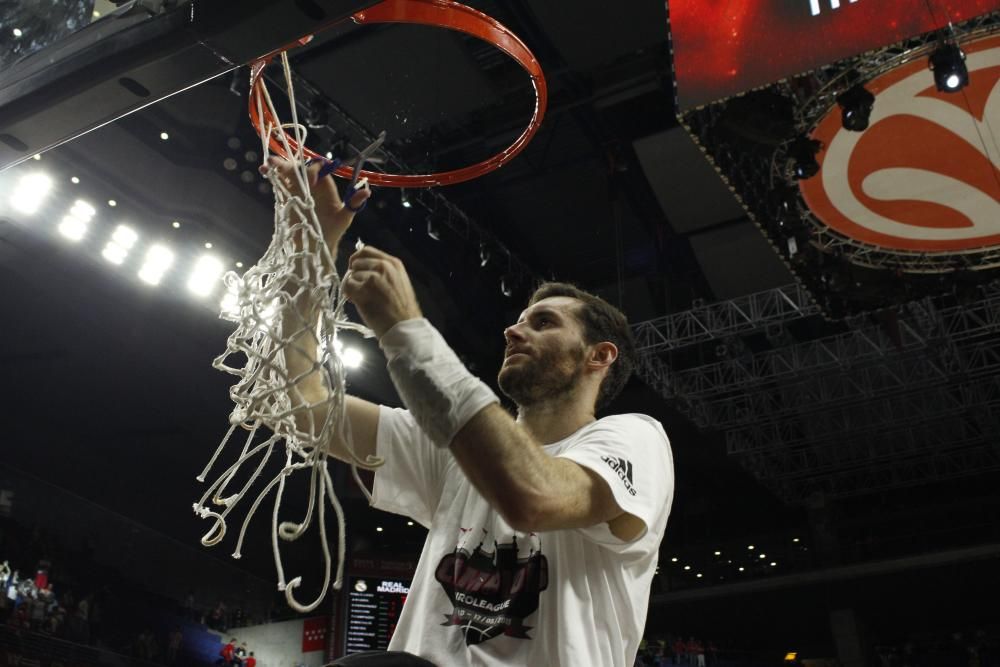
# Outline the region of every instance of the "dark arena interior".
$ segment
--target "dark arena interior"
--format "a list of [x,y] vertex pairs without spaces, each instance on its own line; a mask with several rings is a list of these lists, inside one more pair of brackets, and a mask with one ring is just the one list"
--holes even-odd
[[[1000,659],[1000,0],[627,0],[466,0],[519,38],[541,65],[548,97],[544,117],[522,152],[475,179],[431,187],[378,186],[348,232],[343,249],[360,240],[402,259],[424,312],[471,372],[493,387],[505,353],[504,333],[542,280],[568,281],[603,298],[627,314],[638,352],[635,374],[603,414],[642,413],[661,421],[670,440],[676,479],[638,651],[627,664],[745,667],[997,667]],[[326,462],[346,518],[345,584],[307,613],[293,611],[276,587],[269,498],[247,528],[240,559],[231,558],[246,508],[237,507],[224,540],[209,549],[199,543],[212,523],[190,512],[207,487],[196,479],[229,427],[231,376],[212,367],[234,326],[225,318],[223,270],[241,274],[259,261],[275,231],[275,192],[260,172],[263,142],[248,116],[251,61],[287,46],[297,115],[316,154],[350,158],[385,131],[369,170],[421,175],[453,171],[503,153],[531,122],[539,94],[522,65],[490,40],[441,27],[351,20],[383,4],[370,0],[0,0],[0,366],[3,370],[3,444],[0,448],[0,665],[83,667],[134,665],[317,667],[359,651],[387,649],[429,531],[407,517],[372,509],[342,461]],[[377,342],[347,330],[340,340],[348,393],[385,406],[403,406]],[[301,599],[323,595],[323,540],[316,526],[281,547],[287,577],[302,576]],[[290,120],[287,82],[277,58],[262,72],[284,121]],[[281,516],[302,516],[309,486],[306,472],[289,477]],[[336,552],[338,519],[326,509],[327,544]],[[390,0],[397,5],[447,6],[442,0]]]

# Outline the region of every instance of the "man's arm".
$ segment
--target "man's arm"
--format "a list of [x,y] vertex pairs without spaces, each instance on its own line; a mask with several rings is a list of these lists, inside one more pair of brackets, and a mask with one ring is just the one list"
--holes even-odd
[[[293,299],[293,306],[299,317],[287,315],[281,326],[297,332],[286,348],[285,363],[290,378],[300,378],[296,385],[298,392],[292,392],[291,399],[293,407],[311,404],[310,410],[297,412],[295,418],[297,430],[315,434],[322,430],[330,391],[324,380],[325,373],[317,366],[318,338],[318,324],[323,304],[310,302],[306,295]],[[352,442],[347,444],[332,429],[327,448],[330,455],[347,462],[354,462],[351,452],[361,461],[375,455],[379,407],[371,402],[349,396],[346,399],[346,414]],[[322,164],[318,162],[308,167],[309,184],[315,203],[316,212],[324,234],[323,242],[329,247],[334,258],[342,237],[353,221],[354,213],[342,203],[332,176],[317,177]],[[293,167],[287,160],[272,157],[268,165],[260,169],[264,175],[273,167],[295,193]],[[357,209],[371,194],[366,190],[360,190],[351,197],[352,206]],[[318,251],[310,246],[307,251]]]
[[[450,449],[467,477],[490,504],[495,507],[513,528],[524,532],[587,527],[607,522],[613,534],[626,542],[639,535],[645,526],[642,520],[622,510],[605,481],[589,469],[570,460],[547,456],[540,445],[498,405],[492,404],[476,413],[451,439]],[[383,344],[383,336],[398,323],[422,317],[410,280],[400,259],[368,246],[352,254],[349,272],[344,281],[344,292],[354,303],[365,321]]]
[[512,527],[518,530],[534,532],[587,527],[607,522],[612,533],[625,542],[639,535],[644,527],[643,520],[621,510],[606,482],[594,472],[568,459],[549,456],[527,431],[520,427],[504,409],[497,405],[491,405],[481,411],[460,430],[450,445],[450,449],[466,475],[488,502],[500,512]]

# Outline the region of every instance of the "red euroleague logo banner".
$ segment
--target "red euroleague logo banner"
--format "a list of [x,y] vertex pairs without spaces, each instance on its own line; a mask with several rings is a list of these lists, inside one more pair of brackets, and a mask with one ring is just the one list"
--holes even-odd
[[824,144],[817,158],[822,168],[818,176],[799,183],[806,204],[823,223],[845,236],[883,248],[904,251],[966,251],[1000,245],[1000,75],[1000,37],[988,37],[965,47],[971,84],[959,93],[941,93],[936,90],[924,56],[871,81],[866,87],[877,96],[869,128],[861,134],[842,129],[839,108],[834,108],[820,123],[812,136]]

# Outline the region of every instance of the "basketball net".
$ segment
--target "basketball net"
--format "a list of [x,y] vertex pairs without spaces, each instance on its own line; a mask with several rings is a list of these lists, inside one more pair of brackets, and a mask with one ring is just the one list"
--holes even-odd
[[[340,278],[334,264],[334,249],[328,248],[316,213],[303,154],[307,129],[298,121],[290,68],[285,52],[281,56],[293,122],[268,126],[261,133],[265,165],[270,154],[270,137],[278,137],[294,167],[291,182],[285,182],[274,168],[267,173],[275,195],[275,227],[271,243],[259,261],[241,276],[231,271],[222,278],[230,296],[220,317],[236,324],[225,351],[213,361],[213,367],[237,377],[229,392],[234,403],[228,432],[197,479],[203,483],[239,427],[248,432],[238,458],[217,477],[194,506],[195,514],[214,523],[200,540],[205,547],[219,544],[226,535],[229,515],[257,483],[270,459],[278,452],[285,456],[281,470],[257,492],[241,525],[233,558],[239,558],[248,525],[268,495],[275,495],[271,515],[271,541],[280,592],[284,592],[289,607],[301,613],[312,611],[321,603],[330,587],[332,562],[325,518],[327,501],[335,512],[338,525],[337,565],[333,588],[341,588],[345,554],[345,519],[327,465],[326,445],[332,436],[342,440],[351,454],[353,477],[370,501],[371,496],[358,475],[357,466],[378,467],[383,461],[375,456],[363,461],[354,455],[349,423],[345,411],[345,372],[337,333],[348,328],[370,336],[371,331],[346,319]],[[281,553],[281,541],[294,542],[307,531],[317,514],[325,566],[325,577],[320,595],[308,605],[296,601],[294,591],[301,585],[301,576],[286,580]],[[308,506],[302,521],[281,521],[279,515],[287,479],[298,471],[309,475]],[[287,369],[287,354],[306,355],[317,362],[306,372],[292,378]],[[320,402],[310,402],[302,390],[305,380],[319,372],[326,395]],[[265,104],[273,119],[279,118],[266,88],[255,98],[259,113]],[[234,492],[228,488],[239,476],[245,482]],[[285,130],[295,132],[294,150]]]

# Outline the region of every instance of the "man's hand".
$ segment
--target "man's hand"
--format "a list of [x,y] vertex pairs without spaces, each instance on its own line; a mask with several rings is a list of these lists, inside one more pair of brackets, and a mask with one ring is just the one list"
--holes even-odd
[[351,255],[342,286],[343,293],[354,303],[366,325],[371,328],[378,338],[399,322],[423,317],[405,267],[399,259],[371,246],[364,246]]
[[[367,188],[358,189],[350,198],[351,208],[345,206],[340,197],[337,186],[331,174],[320,178],[319,173],[325,163],[317,161],[307,167],[307,178],[309,187],[315,202],[315,209],[324,234],[324,238],[331,252],[335,252],[340,240],[353,221],[356,211],[350,210],[359,208],[371,195],[371,191]],[[271,169],[276,169],[278,177],[293,196],[302,196],[302,191],[292,162],[277,156],[270,156],[266,165],[262,165],[259,169],[262,175],[267,175]]]

